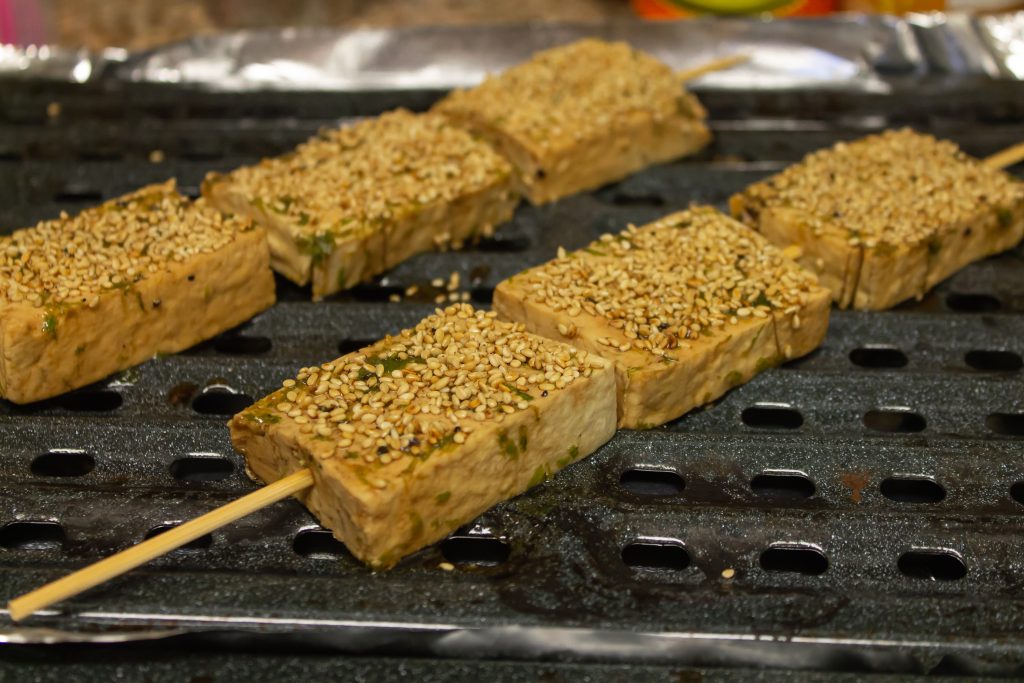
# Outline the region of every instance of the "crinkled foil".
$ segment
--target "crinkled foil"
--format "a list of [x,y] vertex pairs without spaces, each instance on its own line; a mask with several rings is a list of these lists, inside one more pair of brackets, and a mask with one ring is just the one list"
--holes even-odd
[[444,89],[473,85],[488,74],[522,61],[537,50],[589,36],[627,41],[684,70],[720,56],[742,54],[751,56],[747,64],[701,77],[699,87],[733,89],[827,88],[884,92],[903,77],[1024,79],[1024,12],[1020,13],[976,18],[965,15],[923,14],[902,18],[853,14],[797,19],[712,18],[679,22],[620,22],[601,24],[546,24],[475,27],[464,26],[342,30],[305,28],[243,31],[195,38],[134,55],[112,50],[101,55],[55,49],[0,46],[0,73],[82,82],[102,78],[126,81],[183,84],[227,91],[268,89],[332,90]]
[[993,53],[996,62],[1007,77],[1024,80],[1024,11],[1012,15],[983,17],[978,19],[977,26],[982,39]]
[[14,77],[32,79],[56,80],[77,83],[82,83],[101,78],[107,71],[109,65],[123,62],[128,56],[127,51],[116,48],[110,48],[99,53],[46,46],[30,46],[24,47],[0,44],[0,77]]

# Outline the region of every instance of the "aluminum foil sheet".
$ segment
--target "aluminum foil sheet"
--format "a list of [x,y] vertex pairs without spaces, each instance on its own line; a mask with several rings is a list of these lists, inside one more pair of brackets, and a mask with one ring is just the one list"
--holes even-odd
[[623,40],[653,53],[677,68],[689,68],[723,55],[746,54],[752,58],[746,65],[702,77],[697,84],[704,89],[768,89],[825,88],[886,93],[902,79],[955,78],[1024,79],[1024,12],[978,18],[965,15],[923,14],[903,18],[854,14],[798,19],[712,18],[680,22],[618,22],[602,24],[547,24],[476,27],[463,26],[341,30],[306,28],[251,30],[195,38],[134,55],[113,49],[100,55],[49,48],[0,46],[0,73],[80,82],[100,78],[137,82],[184,84],[225,91],[270,90],[359,90],[444,89],[474,85],[486,75],[526,59],[537,50],[589,36]]
[[83,83],[101,78],[110,65],[122,62],[128,57],[127,51],[117,48],[111,48],[98,53],[47,46],[19,46],[0,44],[0,77],[55,80],[76,83]]
[[224,90],[263,88],[300,89],[445,89],[475,85],[488,73],[498,71],[529,58],[535,51],[589,36],[626,41],[681,69],[696,66],[716,57],[735,54],[751,55],[749,64],[701,78],[701,86],[735,88],[837,87],[880,90],[886,87],[879,74],[888,68],[914,72],[921,60],[901,21],[877,17],[852,16],[802,21],[768,21],[725,19],[670,23],[616,23],[601,25],[519,25],[482,28],[454,27],[337,31],[314,30],[252,31],[190,40],[132,58],[116,72],[125,80],[197,84]]

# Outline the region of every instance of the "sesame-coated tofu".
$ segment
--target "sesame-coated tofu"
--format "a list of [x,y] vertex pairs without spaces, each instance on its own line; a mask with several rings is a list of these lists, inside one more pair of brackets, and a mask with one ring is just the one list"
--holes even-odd
[[47,398],[87,384],[159,354],[180,351],[243,322],[274,303],[274,285],[265,233],[246,219],[223,214],[200,200],[193,202],[176,192],[174,181],[150,186],[70,217],[64,216],[0,238],[0,396],[20,404]]
[[962,152],[955,144],[906,129],[873,135],[811,154],[797,164],[731,198],[732,213],[796,256],[801,263],[816,272],[841,308],[887,309],[911,297],[921,298],[926,291],[971,262],[1013,247],[1024,237],[1024,186],[1005,172],[990,168]]
[[560,249],[556,259],[502,281],[494,292],[493,307],[501,318],[521,322],[531,332],[567,342],[615,363],[619,399],[618,423],[623,428],[648,428],[662,424],[716,398],[765,369],[810,352],[824,340],[831,298],[813,275],[792,262],[759,234],[710,207],[693,207],[639,228],[632,226],[617,235],[607,234],[584,249],[569,254]]
[[488,140],[514,164],[523,194],[536,205],[616,181],[649,165],[683,157],[705,147],[711,136],[704,122],[706,114],[696,99],[684,91],[680,79],[668,65],[624,43],[588,39],[536,53],[531,59],[487,80],[470,90],[454,90],[433,108]]
[[429,316],[414,327],[322,366],[303,369],[293,380],[229,421],[234,447],[245,455],[251,475],[269,483],[308,466],[312,471],[315,485],[298,497],[354,555],[375,568],[389,568],[405,556],[448,535],[496,503],[515,496],[597,449],[615,434],[615,375],[609,362],[571,346],[524,332],[522,326],[497,320],[494,313],[478,311],[462,303]]
[[253,218],[268,229],[273,269],[302,286],[311,281],[314,300],[370,279],[421,251],[458,246],[475,237],[492,233],[494,227],[510,218],[518,201],[509,164],[489,146],[439,116],[398,110],[345,127],[325,131],[288,154],[222,175],[210,174],[203,185],[203,193],[215,206]]

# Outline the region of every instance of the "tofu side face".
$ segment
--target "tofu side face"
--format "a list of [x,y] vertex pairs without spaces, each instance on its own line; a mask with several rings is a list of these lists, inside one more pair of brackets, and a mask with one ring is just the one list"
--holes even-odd
[[648,165],[678,158],[699,150],[711,139],[704,122],[705,113],[697,101],[683,90],[678,78],[667,65],[625,44],[589,39],[537,53],[532,59],[487,80],[473,89],[454,91],[435,106],[434,110],[486,138],[514,164],[522,192],[536,205],[617,180]]
[[570,343],[611,360],[616,366],[620,427],[649,428],[668,421],[718,397],[763,370],[812,350],[821,343],[827,328],[830,294],[810,273],[787,259],[763,237],[709,207],[695,207],[642,227],[603,237],[583,250],[567,254],[501,282],[495,290],[493,306],[502,318],[523,323],[528,330]]
[[299,146],[294,152],[224,175],[211,175],[202,189],[212,202],[249,216],[268,228],[274,268],[300,285],[312,281],[315,300],[375,276],[416,253],[463,242],[509,219],[517,202],[511,166],[489,146],[440,116],[398,110],[340,129],[327,131]]
[[[234,326],[274,304],[274,285],[265,233],[247,221],[225,217],[200,202],[193,203],[177,194],[171,184],[146,188],[64,221],[52,221],[2,239],[3,248],[25,253],[30,245],[34,252],[28,268],[53,282],[52,287],[39,291],[12,289],[10,278],[22,274],[5,267],[0,278],[6,298],[0,305],[0,395],[18,404],[41,400],[88,384],[162,353],[175,353]],[[97,265],[81,274],[81,282],[52,277],[55,269],[47,263],[70,265],[82,251],[97,257]],[[142,215],[145,222],[132,222],[135,215]],[[110,264],[117,259],[123,265],[119,269]],[[69,256],[61,251],[65,246],[73,250]],[[180,257],[165,258],[172,251]]]
[[797,246],[802,253],[801,263],[818,273],[841,307],[878,310],[888,308],[912,297],[921,297],[927,290],[968,263],[1014,246],[1021,238],[1024,210],[1024,185],[962,153],[952,144],[905,129],[871,136],[811,154],[801,162],[731,198],[732,212],[782,247]]
[[389,568],[406,555],[443,538],[499,501],[515,496],[597,449],[614,434],[616,420],[615,373],[611,363],[570,346],[527,334],[518,326],[496,320],[494,316],[461,304],[431,316],[412,329],[322,366],[304,370],[297,379],[230,420],[232,440],[256,477],[270,482],[306,466],[313,469],[315,484],[302,501],[360,559],[377,568]]

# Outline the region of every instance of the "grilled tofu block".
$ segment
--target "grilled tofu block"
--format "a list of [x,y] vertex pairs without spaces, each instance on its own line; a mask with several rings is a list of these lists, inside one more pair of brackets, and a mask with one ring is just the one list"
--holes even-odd
[[531,332],[570,343],[615,363],[619,399],[618,426],[629,428],[648,428],[664,423],[716,398],[765,369],[809,352],[822,343],[827,327],[831,295],[811,273],[797,266],[759,234],[710,207],[693,207],[639,228],[632,226],[617,235],[609,235],[572,254],[560,249],[556,259],[502,281],[494,291],[493,308],[502,318],[520,322]]
[[706,115],[696,98],[685,92],[679,78],[670,67],[624,43],[588,39],[537,53],[531,60],[488,78],[474,89],[453,91],[433,108],[489,141],[514,164],[522,193],[535,205],[613,182],[647,166],[688,155],[706,146],[711,136],[704,122]]
[[64,216],[0,238],[0,396],[20,404],[47,398],[90,383],[161,353],[177,352],[243,322],[274,303],[274,285],[265,233],[249,220],[223,214],[200,200],[193,203],[175,191],[175,181],[149,186],[71,217]]
[[273,268],[300,286],[312,282],[313,299],[318,299],[371,278],[421,251],[460,245],[475,236],[490,235],[494,227],[510,218],[518,201],[509,164],[489,146],[437,115],[416,115],[404,110],[398,110],[342,128],[327,131],[298,147],[294,152],[222,175],[210,174],[203,185],[204,196],[223,210],[249,216],[267,228]]
[[803,161],[731,198],[732,213],[755,228],[776,244],[793,250],[802,264],[816,272],[842,308],[884,309],[922,294],[971,262],[1015,246],[1024,235],[1024,186],[1003,171],[992,169],[962,152],[955,144],[905,129],[871,136],[807,155]]
[[615,432],[615,380],[611,365],[599,357],[561,343],[524,333],[522,326],[496,320],[494,316],[461,303],[435,313],[412,328],[322,366],[303,369],[295,379],[230,420],[231,438],[254,476],[268,483],[309,466],[316,484],[299,498],[355,556],[376,568],[389,568],[404,556],[442,538],[498,502],[521,493],[603,445]]

